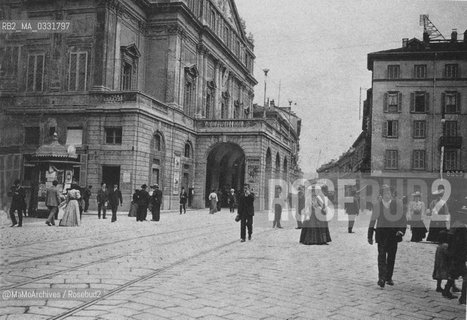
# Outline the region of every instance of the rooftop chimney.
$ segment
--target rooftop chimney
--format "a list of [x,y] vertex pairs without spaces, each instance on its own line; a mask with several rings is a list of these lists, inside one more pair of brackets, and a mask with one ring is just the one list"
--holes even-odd
[[425,42],[427,44],[431,43],[430,42],[430,37],[427,31],[424,31],[423,36],[423,42]]
[[402,47],[405,48],[408,46],[408,40],[410,39],[406,38],[403,38],[402,41]]
[[457,29],[453,29],[451,35],[451,42],[457,42]]

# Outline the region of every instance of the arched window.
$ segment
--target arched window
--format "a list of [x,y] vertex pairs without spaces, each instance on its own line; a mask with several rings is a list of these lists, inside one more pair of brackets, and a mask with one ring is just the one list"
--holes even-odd
[[285,179],[287,178],[288,170],[288,162],[286,157],[284,158],[283,169],[283,178]]
[[155,151],[163,151],[164,149],[164,141],[161,133],[157,132],[156,132],[154,136],[154,147]]
[[192,155],[190,154],[192,153],[191,150],[191,146],[189,142],[188,142],[185,144],[184,155],[186,158],[191,158]]
[[276,174],[278,175],[280,172],[280,156],[278,152],[276,155],[276,164],[275,162],[276,168],[275,168],[276,170]]

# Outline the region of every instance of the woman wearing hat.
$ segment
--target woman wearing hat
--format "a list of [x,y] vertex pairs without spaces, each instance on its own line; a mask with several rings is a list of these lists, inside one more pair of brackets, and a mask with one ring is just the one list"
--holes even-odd
[[327,210],[327,198],[323,197],[320,186],[313,186],[308,189],[311,193],[310,197],[306,196],[304,212],[305,212],[306,219],[303,223],[299,242],[306,245],[312,245],[316,244],[321,245],[325,245],[331,241],[326,214]]
[[408,206],[408,215],[411,227],[412,235],[411,242],[420,242],[425,238],[427,230],[422,219],[422,213],[425,212],[425,204],[421,200],[421,192],[417,191],[412,194],[414,200],[410,202]]
[[431,219],[429,228],[429,232],[428,236],[426,240],[432,242],[439,243],[439,235],[440,231],[447,229],[447,225],[449,218],[449,210],[446,201],[442,199],[444,193],[444,189],[440,189],[432,193],[435,198],[430,204],[430,208],[427,211],[427,215],[431,216]]

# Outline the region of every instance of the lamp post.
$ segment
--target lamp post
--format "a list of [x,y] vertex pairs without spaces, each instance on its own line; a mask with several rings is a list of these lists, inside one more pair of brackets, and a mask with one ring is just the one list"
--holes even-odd
[[265,118],[266,114],[266,102],[267,84],[267,79],[268,73],[270,70],[266,68],[263,70],[265,76],[264,85],[264,95],[263,112],[263,118]]

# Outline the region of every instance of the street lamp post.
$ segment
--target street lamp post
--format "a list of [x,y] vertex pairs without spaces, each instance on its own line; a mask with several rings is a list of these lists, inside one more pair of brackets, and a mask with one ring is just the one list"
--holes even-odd
[[265,76],[264,85],[264,95],[263,112],[263,117],[267,116],[266,115],[266,102],[267,84],[267,79],[268,73],[270,70],[266,68],[263,70]]

